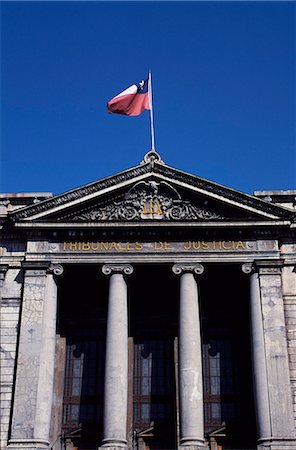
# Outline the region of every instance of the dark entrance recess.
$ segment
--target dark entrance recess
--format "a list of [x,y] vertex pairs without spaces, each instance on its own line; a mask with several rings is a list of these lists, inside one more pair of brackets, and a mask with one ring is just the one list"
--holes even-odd
[[58,331],[62,339],[66,340],[65,368],[64,385],[63,414],[61,418],[62,428],[66,441],[81,449],[96,449],[101,444],[103,420],[103,394],[106,326],[108,291],[108,279],[101,274],[98,266],[78,266],[65,267],[64,275],[61,279],[59,293],[59,310]]
[[134,276],[129,280],[130,288],[130,329],[131,343],[130,347],[133,354],[131,371],[133,375],[133,386],[130,390],[130,399],[129,404],[131,419],[129,425],[129,434],[139,449],[176,449],[177,430],[176,399],[176,361],[175,357],[176,349],[176,338],[178,331],[178,311],[179,281],[173,274],[168,265],[140,265],[135,267]]
[[249,304],[249,279],[242,273],[239,265],[220,265],[214,266],[208,265],[205,272],[200,281],[201,316],[203,359],[204,403],[205,433],[209,437],[219,435],[215,440],[225,449],[256,449],[256,431],[253,395],[252,370],[250,348]]
[[[179,298],[179,277],[173,275],[170,264],[142,265],[134,265],[134,273],[127,278],[129,297],[129,376],[128,433],[129,445],[140,450],[145,448],[156,449],[176,449],[179,434],[178,417],[177,345]],[[208,438],[217,434],[216,441],[223,449],[255,449],[256,434],[251,371],[248,298],[248,280],[236,265],[206,265],[205,273],[199,277],[203,360],[205,433]],[[64,276],[60,279],[58,333],[66,343],[64,356],[65,366],[62,426],[62,430],[77,449],[95,449],[101,444],[103,420],[103,392],[106,324],[109,279],[101,274],[98,266],[66,266]]]

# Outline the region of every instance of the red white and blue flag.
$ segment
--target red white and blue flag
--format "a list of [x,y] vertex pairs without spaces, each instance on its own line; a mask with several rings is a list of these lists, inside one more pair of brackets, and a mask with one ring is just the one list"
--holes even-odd
[[122,114],[122,115],[135,116],[140,115],[145,109],[150,111],[151,107],[149,99],[148,79],[140,82],[131,86],[116,96],[108,102],[107,107],[109,113]]

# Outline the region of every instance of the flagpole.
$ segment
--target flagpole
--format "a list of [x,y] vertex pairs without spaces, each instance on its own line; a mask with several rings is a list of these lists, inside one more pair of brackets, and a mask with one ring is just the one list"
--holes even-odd
[[150,113],[150,117],[151,137],[151,151],[156,151],[155,149],[155,145],[154,126],[153,108],[152,95],[152,79],[151,72],[149,69],[148,82],[148,93],[149,99]]

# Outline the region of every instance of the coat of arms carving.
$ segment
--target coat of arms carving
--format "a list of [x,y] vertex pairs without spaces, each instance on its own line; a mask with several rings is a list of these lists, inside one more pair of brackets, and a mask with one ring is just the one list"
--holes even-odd
[[222,216],[204,208],[195,206],[188,200],[183,200],[177,190],[168,183],[164,181],[158,182],[151,180],[149,181],[141,181],[137,183],[125,194],[123,199],[105,204],[98,205],[89,211],[82,212],[71,217],[72,220],[79,221],[125,221],[148,220],[198,220],[221,219]]

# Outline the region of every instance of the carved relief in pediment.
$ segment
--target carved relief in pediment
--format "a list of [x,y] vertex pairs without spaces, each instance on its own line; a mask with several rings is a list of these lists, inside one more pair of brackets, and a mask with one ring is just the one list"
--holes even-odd
[[206,209],[193,204],[188,200],[182,199],[178,191],[166,182],[162,181],[158,182],[154,181],[141,181],[135,185],[125,194],[123,199],[111,201],[110,203],[98,205],[90,210],[77,213],[71,216],[71,221],[93,221],[97,222],[104,221],[128,221],[151,220],[198,220],[222,219],[222,216]]

